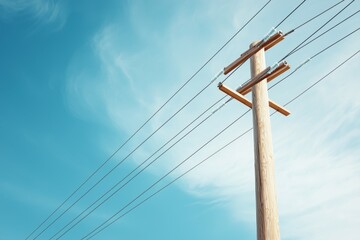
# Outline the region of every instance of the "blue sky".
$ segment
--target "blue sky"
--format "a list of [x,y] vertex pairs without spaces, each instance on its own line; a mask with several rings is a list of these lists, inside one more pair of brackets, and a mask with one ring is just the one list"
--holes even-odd
[[[234,33],[263,5],[265,1],[236,0],[222,1],[100,1],[0,0],[0,110],[0,194],[0,239],[23,239],[46,217],[123,142],[191,75]],[[288,107],[292,114],[287,118],[276,114],[272,119],[272,129],[281,235],[283,239],[356,239],[360,212],[360,130],[359,126],[360,110],[360,84],[358,71],[360,60],[358,55],[327,79]],[[253,152],[252,134],[247,134],[234,144],[98,235],[97,239],[256,239]],[[171,150],[114,197],[61,239],[79,239],[110,216],[205,142],[246,110],[245,106],[233,101]],[[243,52],[253,40],[261,38],[301,1],[272,0],[268,7],[247,27],[178,95],[116,155],[101,173],[115,165],[198,91],[220,70]],[[38,239],[47,239],[85,208],[109,187],[140,163],[202,111],[222,95],[215,83],[137,151],[100,185],[43,234]],[[360,47],[359,31],[347,39],[317,57],[288,79],[269,92],[270,99],[283,104],[328,72]],[[300,29],[266,53],[267,64],[272,65],[350,1],[346,0],[340,6]],[[358,28],[360,17],[356,16],[350,20],[287,59],[293,69],[306,59],[332,42]],[[172,174],[162,185],[179,175],[240,133],[251,127],[252,121],[250,113]],[[308,1],[280,26],[280,30],[287,31],[338,1]],[[247,62],[226,83],[234,88],[249,78],[249,66]],[[359,0],[355,2],[328,26],[331,26],[360,8]]]

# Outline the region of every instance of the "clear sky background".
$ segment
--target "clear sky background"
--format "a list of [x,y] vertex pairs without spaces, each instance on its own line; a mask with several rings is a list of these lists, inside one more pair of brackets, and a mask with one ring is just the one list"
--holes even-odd
[[[224,43],[267,1],[244,0],[214,1],[117,1],[113,0],[103,1],[0,0],[0,240],[24,239],[78,186],[159,107]],[[287,107],[292,113],[288,118],[277,113],[271,118],[275,161],[277,195],[282,239],[357,239],[360,216],[360,81],[359,76],[360,54],[296,101]],[[125,217],[98,235],[95,239],[256,239],[256,230],[252,132],[248,134]],[[232,101],[168,152],[108,202],[65,235],[62,239],[79,239],[100,224],[246,110],[245,105]],[[246,50],[252,41],[260,39],[302,1],[272,0],[270,4],[188,85],[143,129],[122,149],[97,177],[115,165],[198,91],[209,82],[216,73]],[[47,239],[85,208],[109,187],[124,176],[222,95],[215,83],[148,141],[98,186],[37,239]],[[272,100],[284,104],[352,54],[360,49],[360,36],[358,32],[314,59],[285,81],[268,92]],[[166,178],[156,189],[170,181],[252,126],[251,114],[248,114],[227,131]],[[350,1],[348,0],[294,33],[266,53],[267,65],[271,65],[286,54]],[[287,59],[293,69],[316,52],[359,27],[360,15],[356,16]],[[300,24],[336,2],[309,0],[278,28],[285,32]],[[248,62],[226,81],[234,89],[250,77]],[[360,9],[360,4],[357,0],[328,25],[325,29]]]

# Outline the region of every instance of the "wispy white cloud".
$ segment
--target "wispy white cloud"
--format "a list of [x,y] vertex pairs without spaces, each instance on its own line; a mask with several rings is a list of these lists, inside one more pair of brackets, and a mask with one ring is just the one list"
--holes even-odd
[[[289,106],[294,115],[288,118],[277,117],[273,119],[274,150],[276,162],[276,177],[282,237],[292,239],[355,239],[360,209],[356,203],[360,197],[359,164],[360,134],[355,121],[360,117],[359,82],[352,79],[356,74],[357,58],[299,101]],[[101,29],[93,40],[93,52],[100,64],[100,71],[95,73],[79,67],[84,63],[82,59],[73,62],[69,72],[68,85],[70,105],[80,102],[85,103],[80,108],[84,111],[93,110],[106,112],[106,121],[122,132],[132,133],[130,129],[135,129],[169,96],[175,82],[183,82],[191,71],[209,55],[208,51],[221,43],[219,36],[230,36],[243,20],[244,16],[239,16],[232,9],[237,3],[221,5],[223,11],[218,11],[219,4],[205,2],[198,11],[190,15],[184,9],[178,8],[164,28],[153,30],[146,18],[146,8],[134,3],[130,10],[131,33],[114,24]],[[201,203],[216,205],[228,210],[238,221],[253,225],[255,221],[255,204],[252,136],[248,134],[241,140],[185,177],[178,185],[179,188],[197,197]],[[170,161],[161,161],[156,167],[150,170],[155,174],[161,174],[189,155],[194,149],[222,128],[224,122],[228,122],[245,109],[235,102],[229,107],[175,148],[166,157]],[[149,132],[165,120],[198,89],[206,83],[224,62],[228,62],[239,50],[238,44],[231,46],[202,73],[199,78],[156,117],[145,131]],[[208,91],[156,136],[152,140],[140,154],[136,155],[137,159],[144,160],[149,149],[154,149],[173,134],[211,102],[221,95],[213,85]],[[327,70],[351,53],[351,48],[342,48],[343,56],[334,53],[326,56],[326,65],[321,67],[321,71],[309,70],[303,82],[289,83],[278,92],[271,92],[271,96],[285,95],[283,99],[293,96],[310,82],[317,80]],[[242,121],[203,151],[198,153],[193,160],[184,166],[181,170],[185,169],[209,154],[228,140],[251,126],[251,115]],[[141,45],[129,52],[125,43],[126,34],[131,34],[137,39],[151,42],[151,46]],[[212,26],[211,32],[202,27],[205,23]],[[240,77],[248,76],[248,71],[242,71]],[[250,15],[249,11],[244,10],[241,14]],[[236,9],[244,9],[240,3]],[[340,83],[338,79],[350,79]],[[243,39],[254,37],[246,35]],[[232,21],[233,25],[225,24]],[[201,32],[200,36],[195,32]]]
[[59,29],[65,25],[66,21],[66,9],[63,1],[45,0],[0,0],[0,8],[1,16],[5,18],[14,16],[16,14],[24,14],[28,15],[32,18],[37,21],[38,24],[50,24],[54,25]]

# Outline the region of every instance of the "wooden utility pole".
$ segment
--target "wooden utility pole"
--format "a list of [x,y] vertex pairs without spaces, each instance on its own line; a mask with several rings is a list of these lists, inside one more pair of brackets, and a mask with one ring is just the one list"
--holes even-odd
[[[256,202],[257,240],[276,240],[280,239],[280,235],[278,219],[278,211],[276,198],[274,166],[270,119],[269,110],[269,101],[267,87],[267,79],[264,79],[252,87],[252,103],[254,138],[255,166]],[[253,78],[260,73],[266,68],[264,49],[262,49],[252,56],[250,60],[251,68],[251,77]],[[255,46],[257,42],[253,42],[250,46],[251,47]]]
[[[279,31],[273,35],[265,37],[261,42],[254,42],[250,45],[250,49],[241,54],[240,57],[224,68],[223,72],[225,75],[233,71],[250,58],[251,72],[251,79],[245,82],[234,91],[223,84],[224,82],[220,82],[218,86],[221,91],[242,103],[248,107],[252,108],[253,116],[255,162],[256,217],[257,225],[257,240],[279,240],[280,236],[277,203],[276,199],[274,167],[269,106],[286,117],[291,113],[288,110],[268,98],[267,82],[271,81],[286,71],[290,69],[290,65],[284,61],[276,63],[272,66],[266,67],[265,58],[265,51],[266,51],[284,39],[285,36]],[[248,92],[252,92],[252,101],[249,101],[245,96]]]

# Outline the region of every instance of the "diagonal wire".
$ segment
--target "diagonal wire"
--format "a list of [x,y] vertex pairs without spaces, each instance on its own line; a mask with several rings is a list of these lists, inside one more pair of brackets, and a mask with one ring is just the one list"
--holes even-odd
[[311,60],[318,56],[319,55],[332,47],[350,36],[356,32],[360,30],[360,27],[350,33],[339,39],[333,43],[322,49],[316,53],[311,56],[311,57],[307,59],[296,68],[290,73],[286,76],[278,81],[270,87],[269,86],[269,90],[276,86],[292,75],[306,64]]
[[[199,126],[209,119],[214,113],[215,112],[213,112],[204,119],[188,132],[158,156],[144,167],[132,177],[122,185],[118,187],[115,191],[106,198],[94,208],[80,219],[73,225],[63,233],[57,238],[55,239],[59,239],[67,233],[83,220],[102,205],[128,184],[134,179],[162,156],[169,150],[193,131]],[[112,189],[113,189],[126,179],[129,176],[144,164],[147,161],[145,161],[126,176],[119,181]],[[101,197],[102,198],[105,194]],[[92,206],[94,205],[93,203]]]
[[353,3],[354,3],[355,0],[353,0],[349,3],[339,11],[326,22],[322,25],[309,36],[299,44],[292,50],[279,61],[280,62],[282,61],[293,54],[293,53],[307,41],[315,34],[328,24],[331,21],[336,17],[348,7]]
[[[253,129],[254,128],[250,128],[244,132],[240,135],[229,142],[213,153],[183,173],[174,179],[146,198],[128,210],[120,216],[113,220],[100,230],[91,236],[90,235],[87,239],[89,239],[93,237],[104,230],[118,220],[128,214],[153,197],[171,185],[182,177],[201,165],[202,164],[229,146],[236,141],[241,138]],[[82,239],[86,238],[86,236],[83,238]]]
[[304,90],[294,98],[285,104],[284,106],[286,106],[290,104],[297,99],[307,92],[312,88],[318,84],[322,81],[327,77],[337,70],[339,68],[342,66],[352,58],[356,56],[360,51],[359,49],[358,51],[353,54],[348,58],[341,63],[332,70],[325,75],[321,78],[312,84],[307,88]]
[[[194,169],[199,166],[212,157],[233,143],[239,139],[252,130],[252,127],[240,135],[232,140],[203,160],[167,184],[131,208],[121,215],[109,222],[105,225],[100,226],[82,238],[82,239],[89,239],[93,237],[98,234],[117,221],[121,218],[128,214],[153,197],[178,180],[182,177],[187,174]],[[322,77],[289,101],[283,106],[286,106],[290,104],[299,98],[308,91],[326,78],[354,57],[360,52],[359,50],[353,54],[348,58],[335,67],[335,68]],[[276,113],[275,111],[272,115]]]
[[[341,0],[341,1],[333,5],[326,9],[321,12],[303,23],[286,33],[284,36],[286,36],[292,33],[296,30],[302,27],[308,23],[322,15],[338,5],[344,1],[346,0]],[[341,22],[336,25],[338,25],[342,23],[344,21],[348,20],[348,18],[349,18],[356,14],[357,12],[356,13],[352,15],[346,19],[345,19]],[[315,40],[316,39],[312,40],[308,43],[304,45],[308,45],[311,42]],[[224,83],[227,79],[225,79],[220,83]],[[245,63],[243,63],[239,65],[239,67],[243,65]],[[293,12],[299,7],[299,5],[297,8],[293,10]],[[288,17],[286,17],[282,22],[287,18]],[[329,32],[332,28],[328,30]],[[303,47],[304,47],[303,45],[300,49]],[[335,25],[333,28],[336,27]]]
[[[225,96],[218,100],[213,104],[187,125],[158,149],[140,164],[118,182],[101,196],[87,208],[74,218],[67,224],[51,237],[50,239],[52,239],[72,223],[92,207],[113,190],[127,178],[143,165],[167,145],[184,131],[191,125],[199,119],[207,112],[224,99],[227,97]],[[71,227],[68,231],[74,227],[79,223],[97,208],[103,204],[122,188],[126,185],[122,185],[121,188],[116,191],[103,201],[95,208],[92,210],[77,222],[72,226]],[[197,125],[193,128],[180,139],[181,140],[182,139],[193,131],[205,121],[203,120]],[[166,152],[164,152],[159,156],[157,157],[153,160],[157,160],[160,156],[164,154]],[[177,142],[170,147],[173,147]],[[165,151],[167,151],[171,148],[169,148]],[[207,117],[206,120],[210,117]]]
[[289,17],[303,4],[307,1],[305,0],[304,0],[294,9],[281,21],[276,25],[275,29],[277,28]]
[[116,169],[125,161],[137,150],[146,142],[156,133],[171,120],[179,113],[197,97],[207,89],[213,82],[214,81],[211,81],[197,93],[187,102],[179,109],[169,118],[154,131],[144,140],[138,145],[127,155],[120,161],[114,166],[103,176],[97,181],[86,191],[79,197],[69,206],[57,217],[52,221],[40,232],[32,239],[34,240],[36,239],[41,235],[48,229],[58,220],[83,198],[98,185]]
[[303,23],[294,28],[292,31],[295,31],[300,28],[317,18],[327,12],[335,7],[345,1],[346,0],[342,0],[338,2],[321,12],[315,16],[311,18]]
[[310,58],[313,58],[317,56],[323,52],[327,50],[338,43],[350,36],[359,30],[360,30],[360,27],[359,27],[353,31],[340,39],[333,43],[317,53]]
[[[83,214],[114,189],[133,173],[143,165],[162,149],[169,143],[184,131],[191,125],[201,117],[219,102],[226,98],[226,96],[216,101],[214,104],[209,107],[202,113],[181,130],[174,136],[170,139],[151,155],[146,159],[139,165],[118,182],[87,208],[74,218],[67,224],[52,236],[50,239],[54,238],[57,235],[62,231]],[[178,143],[198,127],[206,121],[216,112],[226,105],[230,101],[228,100],[222,104],[203,120],[194,127],[174,143],[147,165],[146,167],[139,172],[124,184],[121,186],[113,193],[99,204],[92,210],[84,216],[67,230],[58,238],[60,238],[73,228],[94,211],[108,200],[129,183],[142,172]],[[239,67],[237,67],[234,71],[229,74],[225,79],[227,79],[233,75]]]
[[332,30],[346,21],[350,19],[360,12],[360,10],[358,10],[352,14],[344,19],[338,23],[331,27],[327,30],[317,36],[305,44],[300,47],[296,50],[293,52],[297,52],[298,51],[312,42],[316,40],[327,33]]
[[[305,0],[301,3],[284,18],[274,29],[275,29],[281,24],[296,11],[306,0]],[[245,62],[243,63],[241,63],[236,69],[242,66]],[[222,81],[220,82],[223,83],[228,79],[226,78]],[[264,41],[264,39],[258,43],[259,44],[263,41]]]
[[[180,112],[197,97],[207,89],[216,79],[216,78],[220,76],[218,75],[213,79],[204,87],[189,100],[169,118],[153,132],[144,140],[127,155],[120,161],[114,166],[101,178],[79,197],[69,206],[57,217],[44,228],[41,232],[36,235],[33,239],[34,240],[36,239],[48,229],[58,220],[74,206],[99,184],[108,176],[118,167],[125,161],[137,150],[148,140],[165,125],[172,119]],[[234,71],[225,78],[227,79],[236,71]],[[238,69],[237,67],[236,70]]]
[[25,240],[29,239],[36,231],[40,228],[57,212],[64,206],[66,202],[67,202],[101,169],[103,168],[105,164],[111,160],[134,136],[152,119],[153,119],[156,114],[164,108],[164,106],[168,104],[191,80],[216,56],[249,24],[272,0],[269,0],[236,32],[231,36],[229,40],[224,43],[201,67],[182,85],[180,87],[174,94],[147,119],[124,143],[114,151],[114,153],[109,156],[96,170],[85,179],[85,181],[80,184],[64,201],[47,217],[27,236]]

